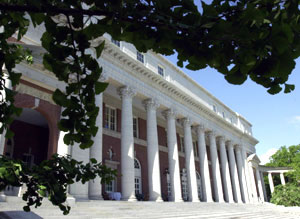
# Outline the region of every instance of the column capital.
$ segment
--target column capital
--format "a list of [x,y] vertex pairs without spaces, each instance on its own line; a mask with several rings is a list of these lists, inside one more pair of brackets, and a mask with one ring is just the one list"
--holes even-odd
[[169,119],[173,118],[174,120],[176,118],[177,114],[175,110],[176,109],[171,108],[169,109],[168,109],[162,112],[162,113],[165,118],[165,119]]
[[136,94],[136,93],[135,89],[132,88],[128,86],[122,86],[124,87],[120,87],[118,90],[118,92],[121,98],[130,98],[130,99],[134,97]]
[[227,140],[226,143],[227,143],[227,147],[231,149],[232,148],[233,150],[233,142],[231,140]]
[[108,80],[108,78],[109,78],[107,73],[103,72],[102,72],[99,79],[100,82],[104,82]]
[[225,136],[218,136],[218,140],[224,142],[225,144]]
[[204,134],[205,130],[205,126],[201,124],[199,125],[197,125],[194,127],[197,134],[198,136],[202,131]]
[[189,126],[187,127],[191,127],[192,122],[191,121],[189,117],[184,117],[186,118],[182,118],[181,121],[181,122],[184,127]]
[[143,104],[146,110],[151,110],[149,109],[153,110],[156,110],[160,105],[156,99],[150,98],[145,100],[144,99]]
[[217,135],[216,131],[215,130],[211,130],[207,132],[208,136],[211,137],[216,137]]
[[236,152],[237,151],[241,151],[242,147],[241,145],[235,145]]

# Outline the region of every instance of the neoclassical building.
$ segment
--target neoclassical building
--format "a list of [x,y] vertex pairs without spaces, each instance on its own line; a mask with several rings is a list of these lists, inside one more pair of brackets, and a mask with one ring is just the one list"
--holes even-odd
[[[137,51],[130,43],[114,41],[108,35],[101,39],[106,41],[105,50],[98,62],[103,68],[101,80],[109,83],[108,88],[96,98],[96,104],[101,108],[97,120],[99,130],[94,140],[94,147],[81,151],[78,146],[68,147],[63,142],[64,133],[59,131],[56,124],[60,118],[61,108],[53,102],[51,95],[56,88],[64,89],[65,85],[57,80],[53,74],[42,67],[42,49],[40,45],[39,37],[43,31],[42,27],[28,33],[21,41],[33,51],[35,64],[29,65],[21,63],[15,69],[22,74],[21,83],[14,88],[17,92],[15,105],[24,109],[22,115],[14,121],[10,128],[16,133],[12,140],[1,138],[0,153],[12,157],[22,159],[29,165],[34,165],[56,153],[63,155],[70,154],[73,158],[87,162],[94,157],[109,167],[118,171],[118,176],[110,184],[100,185],[100,179],[84,184],[77,183],[69,186],[69,194],[76,199],[104,199],[114,197],[129,201],[140,199],[152,201],[170,201],[255,203],[264,201],[264,195],[262,174],[258,166],[259,160],[255,154],[255,145],[259,142],[253,137],[251,124],[243,117],[228,107],[163,57],[150,51],[144,54]],[[18,194],[13,190],[5,191],[6,195]]]

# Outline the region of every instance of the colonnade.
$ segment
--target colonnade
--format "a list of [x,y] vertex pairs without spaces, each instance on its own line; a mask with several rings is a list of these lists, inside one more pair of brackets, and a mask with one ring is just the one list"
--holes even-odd
[[[246,176],[245,159],[242,155],[242,146],[232,144],[234,143],[223,136],[218,135],[215,131],[206,129],[202,124],[195,125],[188,116],[180,119],[184,132],[185,162],[185,167],[187,171],[188,200],[194,202],[199,202],[198,193],[194,152],[192,134],[192,128],[195,129],[197,135],[199,156],[199,166],[203,196],[203,201],[212,202],[247,202],[248,192],[246,181]],[[121,135],[121,172],[122,178],[121,182],[122,196],[122,200],[132,201],[136,200],[134,186],[134,145],[133,128],[132,99],[137,93],[127,85],[118,89],[122,102]],[[147,115],[147,149],[148,171],[149,201],[162,201],[161,192],[160,176],[159,149],[157,131],[157,119],[156,112],[159,105],[156,100],[150,98],[143,101]],[[177,115],[174,109],[168,109],[162,112],[166,120],[167,128],[168,162],[171,191],[171,195],[168,200],[177,202],[182,201],[182,196],[180,176],[179,157],[176,132],[176,125]],[[102,149],[102,142],[98,139],[90,152],[90,157],[97,157],[101,160],[99,151]],[[94,193],[101,191],[101,188],[91,183],[90,196],[94,196]],[[102,122],[102,114],[97,117],[97,124]],[[209,163],[206,145],[209,145],[210,157]],[[206,142],[205,134],[208,135],[209,142]]]

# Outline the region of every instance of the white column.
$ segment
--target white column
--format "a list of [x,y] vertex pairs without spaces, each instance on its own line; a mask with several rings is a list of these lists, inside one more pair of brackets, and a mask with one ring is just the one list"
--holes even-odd
[[194,202],[199,202],[197,186],[196,172],[195,165],[195,161],[193,149],[192,135],[191,132],[191,122],[189,118],[183,118],[182,121],[184,129],[184,137],[185,155],[185,159],[187,174],[188,183],[188,187],[189,201]]
[[121,135],[121,168],[122,180],[121,184],[122,192],[122,200],[132,201],[136,200],[135,194],[134,179],[135,175],[134,168],[134,149],[133,126],[132,103],[132,99],[136,92],[132,89],[127,86],[119,88],[119,92],[122,100]]
[[286,184],[284,176],[284,173],[280,173],[281,184],[284,185]]
[[240,203],[242,202],[242,198],[239,181],[238,177],[238,173],[236,165],[235,157],[233,149],[233,146],[231,141],[228,141],[227,144],[228,150],[229,164],[231,180],[233,193],[234,198],[236,202]]
[[149,200],[152,201],[162,201],[161,194],[161,186],[160,173],[159,154],[159,150],[157,130],[157,123],[156,110],[159,106],[159,105],[155,100],[151,99],[144,100],[144,104],[147,112],[147,149],[148,169],[148,173],[149,195]]
[[169,168],[169,172],[171,188],[171,198],[170,196],[171,201],[179,202],[183,201],[182,198],[181,186],[180,177],[179,161],[178,150],[177,140],[176,133],[176,125],[175,120],[176,116],[175,112],[171,109],[170,110],[166,110],[163,114],[164,114],[167,120],[167,136],[168,154]]
[[259,199],[262,203],[264,200],[264,194],[262,184],[262,180],[264,179],[261,179],[261,175],[259,170],[258,169],[257,167],[256,169],[256,175],[257,183],[259,191]]
[[236,155],[237,167],[239,179],[240,185],[241,194],[242,198],[245,203],[249,203],[249,201],[245,194],[246,190],[247,190],[245,182],[246,178],[245,179],[245,174],[242,159],[241,152],[241,148],[238,144],[236,147]]
[[241,152],[243,164],[245,175],[245,183],[244,181],[245,187],[246,187],[244,191],[245,193],[245,198],[249,200],[249,202],[253,202],[252,189],[252,185],[251,181],[252,181],[249,175],[249,167],[247,159],[247,155],[245,150],[242,145],[241,148]]
[[274,191],[274,185],[272,177],[272,173],[269,172],[268,174],[268,178],[271,192],[272,194]]
[[264,200],[266,203],[268,200],[267,196],[266,187],[264,181],[264,179],[263,172],[260,172],[261,177],[261,181],[263,190]]
[[204,201],[211,202],[213,202],[212,195],[211,184],[210,180],[209,167],[207,155],[205,137],[205,131],[204,126],[201,125],[197,127],[198,149],[199,153],[199,157],[200,173],[202,186],[203,196]]
[[220,170],[219,160],[217,152],[216,137],[215,133],[214,131],[210,131],[209,134],[210,146],[211,162],[212,174],[213,184],[213,188],[215,200],[217,202],[224,202],[223,190],[222,185]]
[[[96,159],[98,163],[102,161],[102,157],[103,143],[102,139],[103,131],[103,93],[98,94],[100,95],[96,95],[95,99],[95,103],[96,105],[99,109],[98,115],[96,119],[96,126],[98,127],[98,131],[96,135],[93,139],[94,143],[92,147],[90,149],[90,159],[94,158],[95,159]],[[97,176],[94,180],[89,181],[89,198],[93,200],[103,200],[102,193],[102,189],[101,178]],[[102,73],[100,79],[101,83],[102,82],[106,81],[108,78],[107,74]]]
[[253,162],[250,162],[249,169],[249,174],[251,182],[252,190],[252,198],[254,203],[255,201],[255,204],[258,200],[257,189],[255,179],[255,175],[253,174],[256,174],[256,171],[254,170],[255,168],[252,163]]
[[222,136],[218,138],[220,139],[219,140],[220,146],[219,144],[220,150],[220,156],[221,170],[222,180],[224,191],[224,196],[226,201],[230,203],[231,203],[235,202],[233,200],[232,188],[230,175],[228,162],[226,150],[225,145],[225,138],[226,137]]

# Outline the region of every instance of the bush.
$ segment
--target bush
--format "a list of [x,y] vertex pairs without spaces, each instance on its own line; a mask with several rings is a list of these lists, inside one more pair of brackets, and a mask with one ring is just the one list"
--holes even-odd
[[270,202],[277,205],[292,206],[300,206],[300,187],[294,184],[290,183],[289,183],[285,185],[280,185],[276,186],[271,198]]

